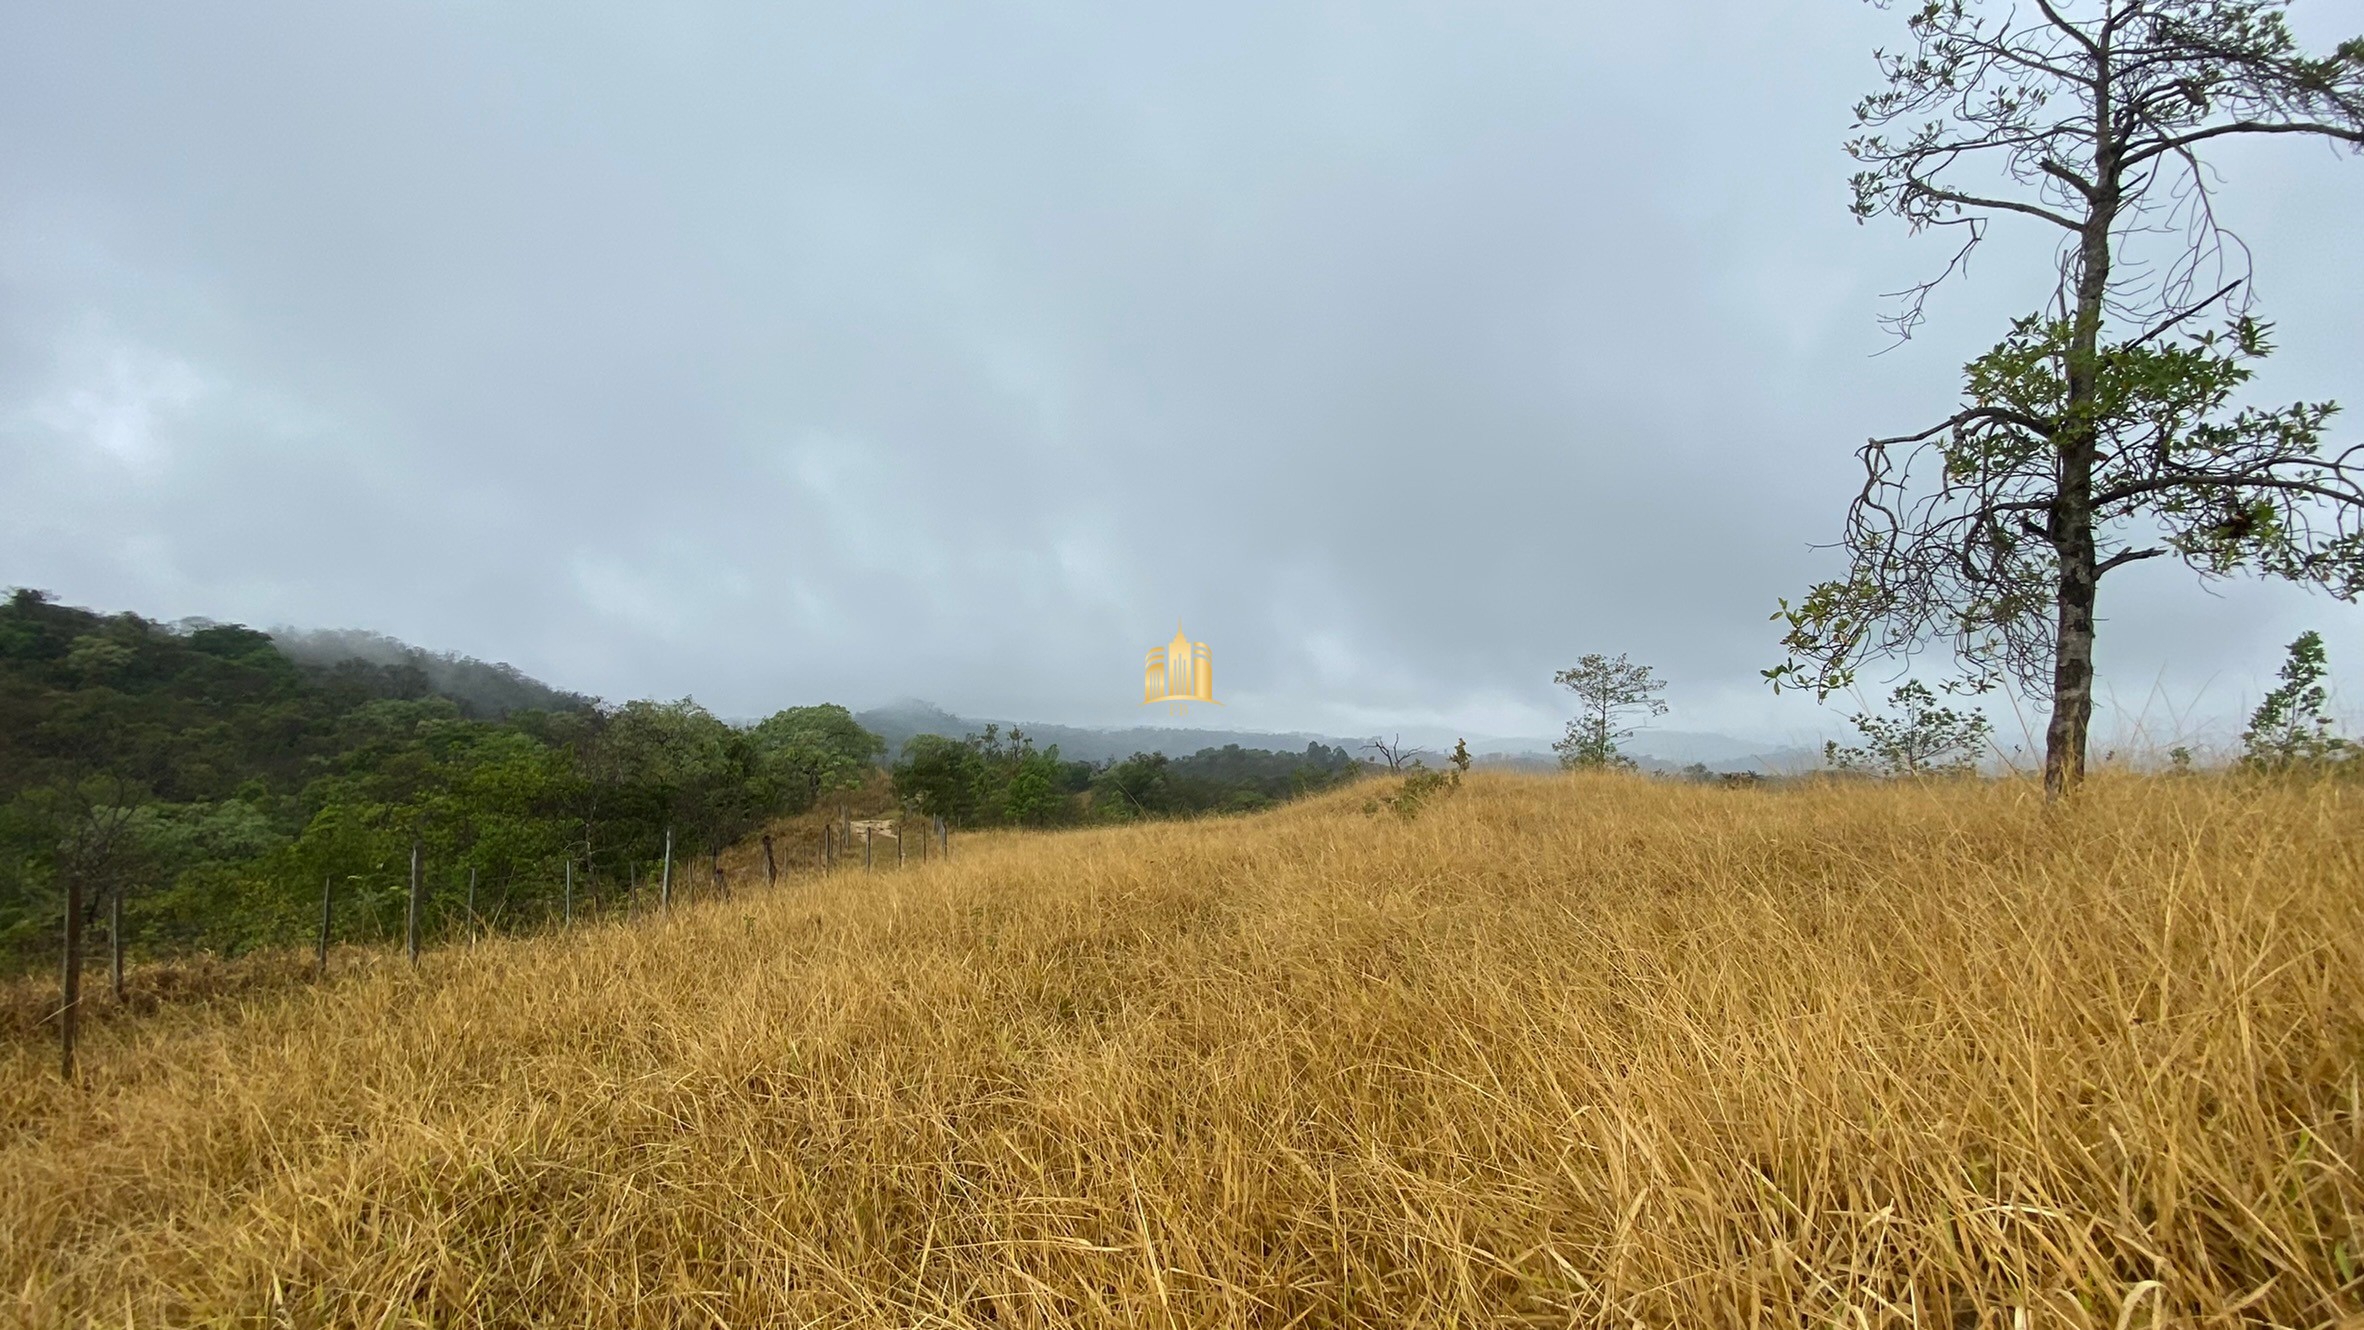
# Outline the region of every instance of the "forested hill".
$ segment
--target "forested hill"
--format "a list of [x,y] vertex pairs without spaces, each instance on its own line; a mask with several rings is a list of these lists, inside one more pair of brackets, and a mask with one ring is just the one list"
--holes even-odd
[[291,656],[267,634],[234,624],[164,625],[129,614],[100,615],[21,588],[0,602],[0,970],[40,963],[55,936],[65,884],[77,881],[92,918],[120,897],[134,949],[157,952],[292,943],[316,928],[322,879],[338,883],[338,937],[367,935],[401,916],[411,845],[420,845],[439,897],[475,877],[492,903],[520,918],[556,904],[570,880],[591,899],[655,865],[670,834],[683,855],[722,845],[768,819],[867,777],[884,748],[840,706],[792,707],[749,727],[729,726],[690,700],[599,707],[502,667],[424,653],[381,638],[311,640]]
[[242,626],[100,614],[21,589],[0,600],[0,972],[49,963],[71,884],[92,923],[119,906],[134,955],[296,944],[317,934],[324,880],[333,887],[334,935],[347,940],[383,938],[404,919],[414,845],[431,913],[461,919],[471,898],[484,927],[532,926],[556,913],[615,908],[619,886],[652,880],[665,862],[704,857],[838,791],[872,790],[868,797],[958,826],[1054,825],[1245,811],[1353,779],[1363,768],[1347,751],[1315,743],[1284,753],[1225,746],[1178,758],[1138,751],[1120,760],[1081,761],[1020,731],[918,735],[903,744],[889,782],[876,779],[889,747],[841,705],[792,706],[751,724],[730,725],[689,699],[605,705],[543,685],[507,667],[425,652],[373,634],[268,634]]
[[299,664],[328,667],[357,662],[399,671],[415,671],[430,691],[454,700],[466,715],[496,719],[517,711],[552,711],[585,710],[595,705],[595,698],[546,685],[506,663],[490,663],[454,653],[428,651],[382,634],[358,630],[279,630],[271,634],[275,646]]
[[[57,603],[43,592],[18,588],[0,607],[0,802],[52,780],[105,774],[134,783],[149,798],[172,802],[227,799],[242,789],[293,791],[322,759],[349,746],[356,737],[351,714],[375,702],[439,702],[455,717],[498,717],[527,704],[555,710],[585,710],[592,700],[549,688],[508,667],[423,652],[380,637],[376,660],[319,645],[291,655],[270,635],[247,627],[198,621],[172,627],[131,614],[106,615]],[[437,674],[464,692],[439,688]]]

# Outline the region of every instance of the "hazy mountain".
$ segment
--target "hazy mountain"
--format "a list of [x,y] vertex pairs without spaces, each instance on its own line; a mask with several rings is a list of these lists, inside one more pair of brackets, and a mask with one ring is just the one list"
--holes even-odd
[[[1044,722],[1020,721],[1014,724],[1043,748],[1056,744],[1065,758],[1098,762],[1119,760],[1136,752],[1162,753],[1171,757],[1185,757],[1205,749],[1230,745],[1275,751],[1299,751],[1316,742],[1357,751],[1362,740],[1297,732],[1283,733],[1147,726],[1115,728],[1087,728]],[[956,738],[983,730],[988,719],[960,717],[924,701],[908,699],[856,714],[858,722],[887,740],[890,761],[909,738],[926,732]],[[1013,726],[1010,720],[995,720],[1005,734]]]
[[546,685],[506,663],[491,663],[448,652],[433,652],[382,634],[361,630],[300,630],[282,627],[271,632],[272,641],[283,654],[303,665],[330,666],[349,659],[386,667],[410,666],[420,671],[434,691],[460,702],[470,714],[495,718],[520,710],[576,710],[594,705],[595,699]]
[[[1368,736],[1340,736],[1301,732],[1265,732],[1152,726],[1093,728],[1024,721],[1015,723],[1041,747],[1057,744],[1063,757],[1093,761],[1117,760],[1139,751],[1181,757],[1230,744],[1274,751],[1301,751],[1309,742],[1341,747],[1360,756]],[[1803,747],[1763,744],[1714,733],[1679,731],[1643,731],[1626,747],[1645,770],[1677,770],[1695,763],[1717,772],[1754,770],[1769,773],[1807,769],[1820,764],[1820,751]],[[928,732],[954,738],[984,730],[987,719],[961,717],[925,701],[908,699],[856,714],[857,721],[887,740],[890,761],[910,737]],[[1468,739],[1471,752],[1482,765],[1531,770],[1557,769],[1550,738],[1479,736]],[[1430,766],[1441,765],[1454,737],[1406,732],[1404,743],[1420,748]],[[996,720],[1005,733],[1013,722]]]

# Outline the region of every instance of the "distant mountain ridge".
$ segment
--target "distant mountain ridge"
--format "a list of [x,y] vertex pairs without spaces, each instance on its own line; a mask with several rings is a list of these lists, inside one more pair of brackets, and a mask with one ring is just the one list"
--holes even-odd
[[[1343,748],[1359,755],[1369,736],[1346,737],[1308,732],[1269,732],[1146,726],[1104,728],[965,717],[919,699],[907,699],[856,713],[857,722],[886,740],[890,762],[910,738],[923,733],[957,738],[995,723],[1006,733],[1014,724],[1043,748],[1057,743],[1064,758],[1097,762],[1116,761],[1141,751],[1177,758],[1228,745],[1276,751],[1302,751],[1310,742]],[[1714,772],[1755,771],[1769,773],[1803,770],[1819,765],[1820,753],[1803,747],[1761,744],[1711,732],[1643,731],[1625,746],[1644,770],[1675,771],[1697,763]],[[1470,739],[1472,751],[1483,765],[1525,769],[1554,769],[1557,760],[1548,738],[1480,737]],[[1422,747],[1431,766],[1438,764],[1453,740],[1407,733],[1406,742]]]
[[1137,752],[1158,753],[1177,758],[1228,745],[1275,751],[1301,751],[1311,742],[1355,750],[1362,741],[1302,732],[1281,733],[1144,726],[1113,728],[1080,727],[1046,722],[995,720],[961,717],[925,701],[908,699],[857,713],[855,720],[887,741],[890,761],[917,734],[935,734],[953,738],[982,731],[989,722],[1006,732],[1015,726],[1044,748],[1057,744],[1063,758],[1096,762],[1119,761]]

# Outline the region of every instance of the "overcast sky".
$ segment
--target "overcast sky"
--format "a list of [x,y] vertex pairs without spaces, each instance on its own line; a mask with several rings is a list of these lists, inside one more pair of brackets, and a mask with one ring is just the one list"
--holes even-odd
[[[1585,651],[1630,652],[1670,680],[1668,726],[1781,739],[1838,721],[1764,687],[1774,602],[1826,574],[1858,442],[1943,417],[1961,366],[2043,295],[2049,239],[2005,232],[1911,344],[1880,357],[1879,296],[1942,263],[1941,242],[1847,216],[1842,142],[1875,45],[1902,41],[1901,17],[1848,0],[1611,5],[1205,3],[1194,5],[61,4],[0,0],[0,578],[105,610],[386,632],[612,698],[693,695],[725,715],[919,696],[965,713],[1133,724],[1142,654],[1182,625],[1213,646],[1223,725],[1350,734],[1396,726],[1544,735],[1566,714],[1549,675]],[[2282,330],[2267,396],[2346,398],[2343,442],[2364,431],[2364,160],[2275,142],[2220,154],[2226,214],[2257,251],[2262,309]],[[2207,591],[2162,562],[2103,584],[2102,690],[2153,735],[2246,709],[2300,628],[2322,627],[2349,695],[2364,694],[2364,609],[2252,584]],[[2293,23],[2313,46],[2364,31],[2364,0],[2305,0]]]

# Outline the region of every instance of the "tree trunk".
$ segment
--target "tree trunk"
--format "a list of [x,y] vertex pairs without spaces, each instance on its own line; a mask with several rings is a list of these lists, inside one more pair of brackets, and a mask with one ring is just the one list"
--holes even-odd
[[2116,215],[2118,168],[2108,145],[2112,114],[2105,93],[2095,121],[2101,142],[2096,159],[2101,191],[2092,198],[2080,244],[2076,299],[2065,377],[2066,395],[2061,431],[2056,438],[2058,487],[2049,516],[2049,535],[2058,560],[2052,712],[2046,729],[2045,790],[2048,801],[2062,798],[2083,781],[2092,708],[2094,616],[2098,571],[2092,493],[2097,444],[2091,414],[2098,387],[2098,350],[2111,271],[2111,233]]
[[61,1075],[71,1082],[75,1075],[82,958],[82,885],[79,872],[70,871],[65,874],[66,892],[60,1005]]
[[[2070,533],[2061,554],[2057,593],[2056,653],[2052,706],[2046,737],[2045,790],[2048,799],[2060,799],[2084,780],[2092,706],[2094,623],[2096,580],[2093,536],[2088,512],[2080,528]],[[2078,506],[2063,502],[2063,511]]]

